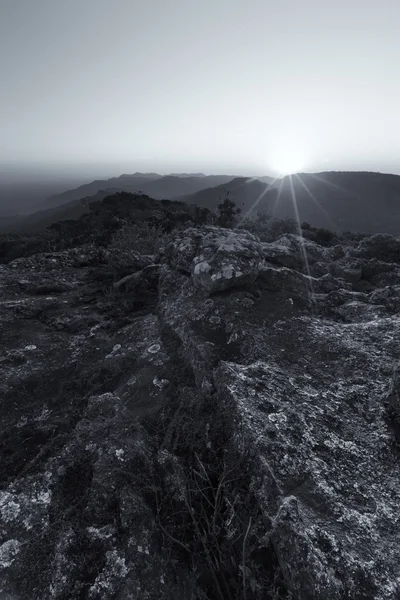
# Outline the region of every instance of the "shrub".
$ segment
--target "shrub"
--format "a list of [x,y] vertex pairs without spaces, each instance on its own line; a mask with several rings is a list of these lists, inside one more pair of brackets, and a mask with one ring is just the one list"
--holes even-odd
[[195,225],[214,224],[216,219],[214,213],[203,207],[195,206],[194,210],[194,214],[192,218]]
[[315,229],[315,242],[323,246],[327,246],[331,245],[331,244],[335,238],[335,233],[325,228],[319,228]]
[[280,219],[272,218],[270,224],[270,230],[269,234],[271,239],[270,241],[274,241],[286,234],[298,234],[298,227],[295,220],[290,218]]
[[294,234],[298,233],[298,228],[296,222],[290,218],[282,219],[275,218],[261,213],[259,213],[256,219],[246,219],[241,223],[240,227],[243,228],[257,236],[262,242],[273,242],[289,232]]
[[359,232],[347,231],[341,230],[343,231],[338,232],[337,235],[341,243],[352,243],[359,242],[366,238],[367,237],[369,237],[368,234]]
[[136,265],[140,267],[145,266],[146,262],[139,264],[141,255],[150,255],[157,254],[162,250],[168,239],[168,235],[165,233],[160,225],[151,225],[146,222],[141,222],[136,224],[126,225],[116,231],[112,237],[111,242],[108,248],[109,254],[109,263],[115,271],[123,271],[131,268]]
[[241,210],[240,208],[236,208],[235,202],[229,198],[229,190],[223,202],[218,205],[218,213],[217,222],[219,226],[226,227],[234,227],[237,221],[237,216],[240,214]]
[[368,259],[377,259],[383,262],[387,262],[400,263],[400,239],[387,234],[375,234],[362,240],[359,247],[360,255]]

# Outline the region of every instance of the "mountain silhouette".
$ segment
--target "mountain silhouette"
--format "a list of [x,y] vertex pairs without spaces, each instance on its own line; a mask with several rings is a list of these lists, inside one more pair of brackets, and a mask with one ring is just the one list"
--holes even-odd
[[399,236],[400,230],[400,176],[396,175],[368,172],[324,172],[315,174],[303,173],[265,183],[259,179],[249,178],[235,178],[231,182],[181,198],[189,204],[195,204],[214,210],[227,194],[241,210],[242,214],[250,217],[262,212],[278,218],[292,218],[301,222],[306,221],[315,227],[322,227],[334,230],[349,230],[359,232],[375,233],[384,232]]
[[236,177],[229,182],[218,185],[212,188],[202,190],[194,194],[182,196],[179,199],[189,204],[196,204],[214,211],[229,193],[229,199],[235,202],[236,206],[241,209],[242,214],[250,213],[248,216],[255,216],[259,210],[266,210],[277,194],[277,190],[268,184],[263,182],[258,179],[242,177]]
[[[274,215],[278,217],[287,216],[297,218],[297,212],[301,221],[306,221],[316,227],[323,227],[333,230],[347,230],[371,233],[384,232],[399,236],[400,230],[400,176],[396,175],[368,172],[324,172],[316,174],[303,173],[290,177],[285,177],[275,185],[280,191],[279,200],[272,208]],[[293,202],[292,189],[297,203]]]
[[108,188],[103,190],[99,190],[96,194],[68,202],[62,205],[40,210],[28,215],[0,218],[0,232],[18,232],[33,233],[42,231],[54,223],[66,220],[77,220],[83,215],[89,212],[89,204],[93,202],[100,201],[107,197],[120,192],[119,188]]
[[132,193],[141,191],[146,194],[157,199],[169,198],[186,194],[192,194],[206,188],[230,181],[234,177],[227,175],[216,175],[206,176],[202,174],[194,176],[190,174],[172,175],[163,176],[155,173],[136,173],[131,175],[127,174],[105,180],[96,180],[92,182],[50,197],[39,206],[38,209],[44,209],[62,205],[72,201],[91,196],[104,189],[113,188],[119,191],[132,192]]
[[88,211],[89,202],[101,200],[120,191],[140,192],[154,199],[174,199],[215,211],[220,203],[228,196],[241,211],[242,218],[253,218],[260,212],[279,218],[291,218],[301,223],[305,221],[313,226],[337,231],[346,230],[357,232],[400,234],[400,176],[370,172],[324,172],[314,174],[304,173],[276,180],[267,177],[258,179],[246,177],[213,176],[195,177],[188,175],[180,178],[176,175],[160,176],[153,174],[124,175],[104,181],[99,180],[50,198],[42,209],[28,216],[0,218],[0,231],[39,231],[57,221],[76,219]]
[[60,194],[53,195],[48,198],[37,207],[39,209],[53,208],[67,203],[76,200],[97,194],[101,190],[111,188],[121,191],[133,192],[137,191],[147,184],[161,177],[161,175],[151,173],[147,174],[136,173],[131,175],[125,174],[105,180],[96,180]]

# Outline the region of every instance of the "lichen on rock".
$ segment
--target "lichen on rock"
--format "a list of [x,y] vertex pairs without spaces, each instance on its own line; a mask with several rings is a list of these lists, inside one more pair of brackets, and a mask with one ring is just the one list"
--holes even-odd
[[[132,598],[176,600],[266,599],[287,600],[396,600],[400,597],[399,438],[400,285],[393,283],[398,275],[398,239],[382,237],[325,247],[290,233],[267,245],[246,230],[189,224],[174,228],[156,263],[136,252],[134,271],[113,282],[106,248],[98,254],[95,245],[22,257],[0,268],[0,325],[4,342],[0,350],[2,412],[0,518],[0,592],[19,598],[117,600]],[[52,285],[51,295],[42,287]]]

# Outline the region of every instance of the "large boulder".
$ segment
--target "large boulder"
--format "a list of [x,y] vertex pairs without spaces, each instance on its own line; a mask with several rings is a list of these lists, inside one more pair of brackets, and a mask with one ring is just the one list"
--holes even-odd
[[271,291],[285,291],[286,293],[290,293],[298,297],[306,297],[312,294],[312,285],[313,279],[301,273],[285,267],[277,267],[272,264],[264,263],[259,271],[258,280],[259,286],[263,289]]
[[355,262],[342,261],[333,263],[330,270],[331,274],[336,277],[341,278],[350,283],[354,284],[361,280],[363,274],[361,266]]
[[288,244],[281,243],[279,242],[266,243],[262,243],[262,250],[263,256],[267,262],[290,268],[297,269],[301,268],[302,261],[297,250],[296,250]]
[[311,297],[315,294],[322,294],[341,289],[351,289],[350,284],[327,273],[320,277],[313,277],[297,271],[283,267],[280,268],[270,264],[264,263],[259,271],[258,279],[260,287],[271,291],[275,291],[282,290],[293,293],[296,297]]
[[286,234],[275,242],[269,243],[262,243],[262,250],[265,260],[270,263],[296,270],[301,270],[309,275],[320,277],[328,272],[337,277],[342,278],[349,282],[354,282],[361,278],[361,269],[355,259],[349,260],[343,247],[339,245],[328,248],[321,246],[317,243],[307,238],[292,234]]
[[185,272],[190,273],[196,286],[200,288],[209,294],[226,290],[230,288],[247,286],[256,280],[262,260],[262,251],[260,242],[251,234],[246,231],[234,231],[220,227],[206,226],[198,229],[190,228],[185,230],[181,236],[177,236],[171,243],[167,250],[170,264]]
[[276,245],[286,247],[296,254],[300,263],[305,263],[312,264],[317,261],[326,259],[329,253],[328,249],[315,242],[296,234],[286,234],[278,239]]

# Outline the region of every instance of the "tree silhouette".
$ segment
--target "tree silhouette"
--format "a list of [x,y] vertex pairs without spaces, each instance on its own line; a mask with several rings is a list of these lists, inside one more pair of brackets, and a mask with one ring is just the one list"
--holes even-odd
[[241,213],[241,209],[236,207],[235,202],[229,198],[230,191],[226,191],[224,200],[218,206],[218,213],[217,222],[219,226],[226,227],[232,227],[236,224],[237,216]]

